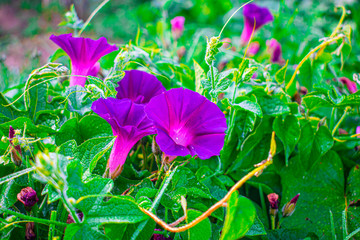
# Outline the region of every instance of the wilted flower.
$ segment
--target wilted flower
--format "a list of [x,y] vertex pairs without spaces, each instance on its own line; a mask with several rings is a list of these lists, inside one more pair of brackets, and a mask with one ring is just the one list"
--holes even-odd
[[267,50],[270,55],[270,59],[272,63],[277,63],[282,64],[285,62],[283,58],[282,57],[282,49],[280,43],[275,39],[271,39],[266,42],[267,48]]
[[113,133],[116,138],[108,162],[109,176],[114,179],[120,174],[129,152],[136,142],[137,142],[143,137],[155,133],[155,129],[151,121],[147,117],[144,111],[144,106],[133,102],[129,99],[120,99],[108,98],[106,99],[99,99],[92,104],[92,110],[105,120],[111,125]]
[[9,140],[11,147],[10,151],[11,155],[11,159],[16,166],[20,166],[22,162],[22,153],[18,138],[14,135],[19,135],[14,133],[17,133],[11,125],[9,128]]
[[26,210],[29,211],[30,211],[33,206],[37,203],[39,199],[38,198],[35,190],[34,190],[30,187],[25,187],[27,188],[23,188],[17,195],[17,199],[24,204]]
[[272,21],[273,21],[273,17],[271,13],[268,9],[264,7],[260,7],[253,3],[252,3],[245,5],[243,9],[244,21],[244,27],[243,31],[241,35],[241,44],[244,45],[249,41],[253,31],[254,25],[255,23],[255,31],[262,27],[264,25]]
[[36,235],[34,231],[34,222],[28,222],[26,225],[25,239],[28,240],[34,240],[36,239]]
[[298,194],[293,198],[285,205],[283,206],[282,211],[283,217],[287,217],[292,215],[294,213],[296,206],[296,204],[300,195],[300,193]]
[[200,159],[206,159],[219,154],[224,144],[225,131],[227,127],[225,117],[223,113],[216,104],[212,103],[203,96],[196,92],[187,89],[179,88],[167,91],[153,98],[145,107],[145,111],[149,118],[154,121],[157,131],[156,141],[163,152],[168,155],[175,156],[197,155]]
[[[57,36],[53,35],[49,38],[67,53],[71,60],[71,74],[74,75],[88,76],[93,72],[93,68],[96,63],[99,59],[105,55],[110,53],[118,49],[115,45],[109,45],[105,37],[102,37],[97,40],[89,39],[91,38],[73,37],[70,32],[69,34],[64,34]],[[70,76],[70,86],[79,85],[84,86],[86,81],[86,77],[74,76]]]
[[117,93],[116,98],[120,99],[124,99],[126,98],[131,100],[135,103],[140,104],[145,104],[149,102],[151,98],[160,94],[166,90],[158,79],[153,75],[143,71],[135,70],[131,70],[129,71],[125,71],[125,75],[123,79],[118,82],[118,86],[116,89]]
[[177,16],[171,20],[171,26],[172,34],[175,40],[176,40],[182,36],[184,29],[185,17],[181,16]]
[[356,82],[354,82],[349,79],[345,77],[340,77],[339,80],[343,85],[344,83],[351,94],[357,92],[357,87]]
[[260,48],[260,46],[259,42],[252,42],[249,46],[248,50],[247,51],[247,56],[253,56],[257,54]]
[[267,195],[270,205],[270,214],[274,216],[276,216],[277,212],[278,212],[278,208],[279,200],[278,201],[279,196],[275,193],[270,193],[272,194]]

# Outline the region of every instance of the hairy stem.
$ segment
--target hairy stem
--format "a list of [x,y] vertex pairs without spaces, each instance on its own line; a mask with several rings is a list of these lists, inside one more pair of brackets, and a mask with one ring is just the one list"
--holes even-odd
[[158,224],[166,230],[172,232],[182,232],[187,230],[201,222],[203,220],[210,216],[214,211],[223,206],[230,198],[231,194],[237,190],[239,188],[248,180],[253,177],[256,173],[263,171],[266,167],[272,164],[272,159],[270,155],[268,159],[265,163],[258,167],[253,170],[236,183],[230,190],[223,199],[222,199],[211,207],[205,212],[200,216],[188,224],[180,227],[172,227],[160,219],[154,214],[146,209],[141,208],[139,209],[151,218]]

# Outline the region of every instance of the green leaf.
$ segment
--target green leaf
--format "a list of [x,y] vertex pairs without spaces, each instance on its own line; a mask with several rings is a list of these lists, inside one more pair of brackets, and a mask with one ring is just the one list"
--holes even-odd
[[232,106],[237,110],[241,109],[247,111],[251,112],[255,114],[261,118],[263,117],[262,111],[260,105],[257,103],[249,100],[245,100],[239,103],[237,103],[230,105]]
[[173,178],[171,190],[173,191],[177,189],[182,187],[186,188],[187,192],[187,194],[196,197],[211,198],[210,192],[208,188],[197,180],[196,176],[194,174],[190,169],[183,167],[179,167]]
[[105,224],[104,227],[104,231],[106,236],[110,238],[112,240],[122,240],[125,232],[127,228],[128,224]]
[[253,224],[249,230],[246,234],[246,236],[254,236],[265,235],[267,234],[264,227],[263,223],[261,221],[257,215]]
[[[78,201],[81,197],[85,197],[89,195],[103,195],[109,193],[113,186],[113,180],[109,179],[102,178],[98,176],[93,177],[92,179],[86,182],[82,182],[83,175],[82,177],[83,171],[81,165],[79,161],[73,161],[68,164],[67,169],[67,179],[66,179],[68,187],[66,192],[68,196],[73,198]],[[88,197],[90,198],[85,198],[81,201],[76,204],[76,208],[80,210],[85,214],[93,208],[97,208],[98,205],[101,201],[103,197]]]
[[9,127],[11,126],[15,129],[19,129],[24,130],[26,125],[26,133],[29,134],[35,134],[41,136],[45,136],[50,135],[55,133],[56,131],[46,126],[33,124],[32,120],[26,117],[19,117],[14,120],[10,121],[7,122],[0,125],[0,129],[4,132],[8,132],[9,131]]
[[288,60],[285,65],[275,73],[275,79],[278,83],[279,84],[283,84],[285,82],[287,69],[288,64]]
[[82,86],[77,85],[75,86],[67,87],[65,95],[66,94],[68,100],[67,105],[67,109],[71,112],[76,112],[80,114],[80,115],[84,115],[86,113],[91,111],[91,108],[92,102],[89,96],[90,96],[90,92]]
[[8,100],[4,97],[3,93],[0,93],[0,123],[3,123],[7,121],[15,119],[22,116],[26,116],[27,114],[28,113],[19,110],[14,107],[14,105],[9,105],[9,104]]
[[[55,137],[55,142],[58,146],[70,140],[74,139],[78,145],[82,144],[85,141],[92,138],[99,137],[112,136],[111,126],[102,118],[96,115],[90,115],[83,117],[79,122],[77,118],[73,118],[65,122],[57,133]],[[91,129],[91,131],[88,130]]]
[[309,233],[313,232],[325,239],[331,239],[331,229],[329,211],[330,210],[334,213],[335,227],[337,235],[341,233],[341,212],[345,209],[344,186],[345,188],[344,173],[344,168],[340,158],[334,151],[330,151],[315,162],[308,172],[300,165],[301,159],[297,156],[289,161],[289,166],[282,169],[281,173],[282,185],[283,189],[280,207],[284,205],[293,198],[296,194],[301,193],[300,197],[296,205],[296,209],[291,217],[285,218],[281,225],[281,228],[288,229],[301,229],[305,233]]
[[[17,200],[17,194],[21,191],[22,187],[15,182],[15,179],[1,185],[0,198],[0,206],[4,208],[8,208],[12,206]],[[1,209],[0,212],[1,214]]]
[[273,123],[273,128],[275,132],[277,137],[281,140],[284,146],[285,154],[286,165],[288,165],[288,160],[296,145],[300,137],[300,125],[298,120],[295,116],[291,115],[287,115],[289,116],[286,116],[285,120],[283,121],[281,116],[276,118]]
[[262,97],[258,97],[258,103],[263,111],[264,116],[265,115],[274,116],[282,115],[290,112],[290,108],[281,100],[275,97],[261,96]]
[[130,197],[118,196],[114,196],[109,200],[105,202],[103,201],[90,211],[87,213],[86,220],[87,224],[92,225],[97,225],[107,223],[136,223],[144,220],[149,217],[143,213],[138,207],[136,203]]
[[195,74],[195,88],[198,93],[202,94],[203,90],[203,88],[201,82],[204,80],[206,80],[206,76],[205,72],[197,62],[193,59]]
[[314,137],[313,146],[311,150],[310,159],[309,159],[312,163],[321,157],[325,154],[331,149],[334,144],[334,141],[329,129],[328,128],[324,126],[320,126]]
[[[211,224],[210,220],[207,217],[206,219],[202,221],[187,231],[188,240],[206,240],[210,239],[211,235],[212,235]],[[202,214],[202,212],[196,210],[190,209],[187,212],[187,223],[189,223],[194,220]]]
[[227,204],[226,219],[225,217],[224,227],[222,231],[221,240],[229,240],[238,239],[242,237],[249,231],[251,227],[254,223],[256,216],[256,210],[252,202],[248,199],[244,197],[240,197],[236,190],[231,196]]
[[[96,165],[99,161],[100,159],[104,160],[100,163],[103,165],[107,163],[107,159],[105,158],[104,154],[109,151],[112,145],[113,145],[114,139],[113,137],[103,137],[99,138],[93,138],[84,142],[84,143],[77,147],[77,148],[74,155],[75,158],[80,160],[81,164],[84,168],[85,172],[89,170],[90,172],[93,171]],[[105,170],[105,166],[103,166],[103,170]]]
[[64,238],[64,240],[75,240],[79,239],[98,240],[109,240],[109,238],[107,237],[97,229],[86,224],[77,224],[73,223],[66,227]]

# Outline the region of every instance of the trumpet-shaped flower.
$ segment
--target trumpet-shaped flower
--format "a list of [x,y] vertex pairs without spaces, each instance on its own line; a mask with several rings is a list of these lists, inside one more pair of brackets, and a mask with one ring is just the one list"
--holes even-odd
[[58,36],[52,35],[50,38],[52,41],[65,51],[70,58],[71,62],[71,74],[76,76],[70,76],[70,86],[79,85],[84,86],[86,81],[86,77],[80,77],[90,75],[93,68],[96,63],[99,59],[105,55],[110,53],[118,49],[115,45],[110,45],[107,41],[105,37],[102,37],[97,40],[89,39],[91,38],[73,37],[71,33],[68,34],[63,34]]
[[281,44],[275,39],[270,39],[272,40],[268,40],[266,43],[268,49],[267,50],[270,55],[270,59],[272,63],[277,63],[282,64],[285,62],[283,58],[282,57],[282,51]]
[[177,16],[171,20],[171,26],[172,34],[175,40],[176,40],[182,36],[184,29],[185,17],[181,16]]
[[120,174],[128,154],[133,146],[143,137],[152,134],[156,132],[152,122],[149,120],[144,111],[144,106],[133,102],[129,99],[120,99],[109,98],[105,99],[97,99],[92,105],[92,110],[105,120],[111,125],[113,133],[116,138],[108,162],[109,176],[114,179]]
[[156,142],[164,153],[171,156],[185,156],[189,154],[193,156],[196,155],[203,160],[219,154],[224,144],[225,131],[227,127],[225,117],[223,113],[216,104],[212,103],[203,96],[197,93],[187,89],[178,88],[167,91],[153,98],[145,107],[145,111],[149,118],[154,121],[154,124],[157,130]]
[[130,99],[135,103],[141,104],[145,104],[149,102],[151,98],[160,94],[166,90],[161,83],[155,76],[143,71],[135,70],[131,70],[129,71],[125,71],[125,77],[117,84],[120,85],[116,88],[117,92],[116,98],[121,99],[125,98]]
[[241,37],[241,43],[242,45],[246,44],[249,40],[253,31],[254,25],[255,23],[255,31],[262,27],[264,25],[272,21],[273,21],[273,16],[269,10],[270,9],[268,9],[264,7],[260,7],[257,5],[253,3],[248,3],[250,4],[245,5],[243,9],[244,21],[244,28]]

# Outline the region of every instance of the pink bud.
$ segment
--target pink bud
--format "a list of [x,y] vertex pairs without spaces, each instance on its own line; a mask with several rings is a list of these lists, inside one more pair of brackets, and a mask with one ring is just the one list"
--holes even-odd
[[182,36],[184,29],[185,17],[181,16],[177,16],[171,20],[171,28],[174,39],[176,40]]
[[247,51],[247,56],[253,56],[257,54],[260,48],[260,46],[259,42],[252,42],[249,47]]
[[345,84],[348,89],[350,93],[354,93],[357,92],[357,87],[356,83],[345,77],[340,77],[339,80],[341,83]]
[[277,63],[282,64],[285,62],[283,58],[282,57],[282,49],[280,43],[275,39],[271,39],[266,42],[266,44],[268,48],[267,50],[271,57],[270,59],[272,63]]

